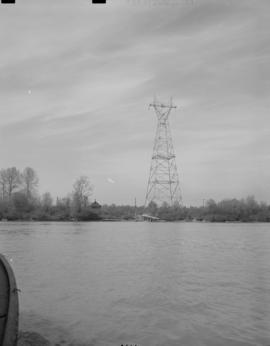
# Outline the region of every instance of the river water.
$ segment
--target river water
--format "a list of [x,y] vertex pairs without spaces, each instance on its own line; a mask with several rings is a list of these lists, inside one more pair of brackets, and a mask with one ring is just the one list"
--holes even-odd
[[22,223],[0,222],[0,252],[6,255],[14,269],[20,293],[20,326],[22,330],[35,331],[47,338],[55,345],[119,346],[129,344],[140,346],[207,346],[270,345],[270,224],[242,224],[111,222],[71,223]]

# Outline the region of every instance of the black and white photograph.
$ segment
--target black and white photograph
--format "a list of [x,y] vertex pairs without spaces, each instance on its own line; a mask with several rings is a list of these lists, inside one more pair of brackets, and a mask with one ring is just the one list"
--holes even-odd
[[270,346],[270,0],[1,0],[0,7],[0,346]]

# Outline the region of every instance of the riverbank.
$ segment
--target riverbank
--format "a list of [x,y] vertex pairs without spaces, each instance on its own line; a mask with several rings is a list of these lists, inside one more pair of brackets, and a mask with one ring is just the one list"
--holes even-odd
[[263,202],[258,202],[251,196],[241,200],[233,199],[229,199],[218,202],[211,200],[206,201],[205,205],[196,207],[192,206],[175,205],[171,206],[165,203],[160,206],[152,202],[145,208],[142,206],[118,205],[100,205],[94,208],[93,203],[84,207],[81,211],[75,210],[70,205],[59,200],[56,204],[45,208],[38,204],[34,204],[26,210],[23,209],[21,204],[17,204],[11,203],[7,205],[0,203],[0,218],[3,221],[33,221],[44,222],[51,221],[55,222],[60,221],[72,222],[81,221],[107,221],[111,222],[118,221],[141,221],[144,214],[164,221],[205,222],[270,222],[270,205]]
[[[112,219],[90,220],[80,220],[60,219],[62,220],[49,219],[43,220],[45,219],[34,219],[36,220],[28,219],[13,219],[9,220],[5,219],[1,219],[0,223],[5,223],[14,222],[18,223],[23,222],[40,223],[38,222],[55,223],[53,222],[62,223],[60,222],[74,223],[83,222],[81,223],[94,222],[104,223],[113,222],[129,222],[133,223],[144,222],[150,222],[150,221],[143,220],[125,219]],[[220,220],[204,220],[206,219],[200,220],[196,219],[170,220],[164,220],[160,219],[157,221],[151,221],[151,222],[178,223],[230,223],[234,224],[241,223],[269,223],[270,219],[264,220],[228,220],[224,219]]]

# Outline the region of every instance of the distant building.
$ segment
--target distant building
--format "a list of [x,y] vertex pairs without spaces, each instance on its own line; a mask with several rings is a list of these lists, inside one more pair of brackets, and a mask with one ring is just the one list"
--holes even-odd
[[95,200],[92,204],[91,202],[90,206],[93,210],[94,209],[98,210],[101,209],[101,205],[96,201],[96,198]]

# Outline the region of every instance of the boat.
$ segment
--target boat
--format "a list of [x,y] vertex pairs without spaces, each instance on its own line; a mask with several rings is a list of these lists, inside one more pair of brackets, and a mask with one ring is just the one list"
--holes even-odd
[[0,346],[17,346],[18,330],[19,307],[18,298],[18,290],[16,284],[14,273],[8,261],[4,255],[0,254]]

